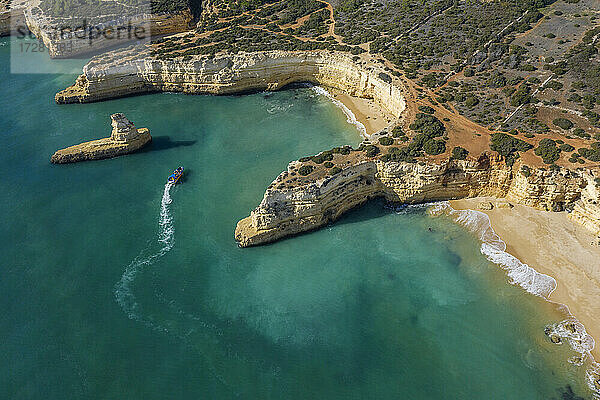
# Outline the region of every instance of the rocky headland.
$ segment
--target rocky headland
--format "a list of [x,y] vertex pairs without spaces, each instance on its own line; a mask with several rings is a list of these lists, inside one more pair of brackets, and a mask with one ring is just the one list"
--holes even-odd
[[[25,17],[25,10],[27,5],[26,1],[10,1],[4,0],[0,2],[0,37],[7,36],[19,33],[27,33]],[[17,28],[22,27],[23,32],[17,32]]]
[[396,117],[400,117],[406,106],[404,85],[399,78],[392,76],[377,62],[352,56],[342,52],[320,51],[305,52],[297,51],[270,51],[250,53],[224,53],[211,57],[203,55],[160,60],[147,53],[141,55],[134,51],[110,53],[104,58],[94,58],[85,67],[74,85],[56,94],[56,103],[92,102],[135,94],[164,91],[181,92],[192,94],[216,94],[221,95],[266,90],[278,90],[292,83],[308,82],[338,89],[356,97],[371,98]]
[[143,147],[151,141],[151,136],[147,128],[138,128],[121,113],[111,115],[112,125],[112,132],[110,137],[86,142],[63,149],[59,150],[52,155],[51,162],[57,164],[69,163],[92,160],[97,160],[111,158],[135,152]]
[[284,237],[319,228],[335,220],[348,210],[360,205],[373,198],[382,197],[391,202],[411,204],[484,196],[503,198],[516,203],[546,210],[572,209],[571,218],[582,224],[596,234],[600,236],[600,219],[599,190],[593,181],[600,173],[582,170],[572,171],[563,168],[551,171],[537,170],[527,177],[520,169],[518,163],[508,168],[500,156],[484,153],[476,159],[423,163],[384,161],[353,152],[346,156],[336,154],[332,161],[337,165],[346,165],[341,171],[314,179],[305,180],[299,185],[289,184],[293,176],[298,176],[299,161],[290,163],[287,170],[278,176],[266,191],[262,201],[250,216],[240,221],[236,227],[235,238],[241,247],[245,247],[271,242]]
[[[516,203],[547,210],[571,210],[571,218],[600,235],[600,201],[597,180],[600,175],[598,167],[570,169],[564,167],[521,170],[521,161],[509,166],[504,157],[490,151],[461,160],[442,155],[417,162],[394,161],[383,157],[392,151],[376,141],[383,137],[401,147],[402,143],[385,130],[372,136],[371,141],[387,154],[369,154],[368,147],[374,147],[367,141],[361,150],[348,149],[328,152],[329,169],[323,167],[323,160],[316,162],[301,160],[290,163],[287,170],[278,176],[267,190],[261,203],[249,216],[238,223],[234,237],[242,247],[271,242],[283,237],[318,228],[336,219],[346,211],[376,197],[384,197],[389,201],[403,203],[419,203],[482,196],[505,198]],[[393,74],[374,58],[354,56],[340,52],[322,50],[318,51],[270,51],[250,53],[220,53],[213,57],[202,55],[160,60],[147,53],[121,51],[93,59],[84,68],[74,85],[58,93],[55,100],[59,103],[90,102],[135,94],[168,91],[196,94],[230,94],[261,90],[277,90],[296,82],[309,82],[341,90],[353,96],[372,99],[396,118],[395,124],[405,117],[410,93],[404,81]]]
[[[71,20],[53,17],[45,14],[41,7],[37,6],[25,10],[24,15],[25,22],[30,31],[47,47],[51,58],[68,58],[97,52],[138,40],[148,40],[152,37],[183,32],[190,29],[193,16],[188,9],[173,13],[138,13],[128,16],[117,16],[107,21],[95,22],[92,18],[88,20],[81,18],[82,23],[77,23],[73,26]],[[70,27],[67,31],[61,26],[66,24]]]

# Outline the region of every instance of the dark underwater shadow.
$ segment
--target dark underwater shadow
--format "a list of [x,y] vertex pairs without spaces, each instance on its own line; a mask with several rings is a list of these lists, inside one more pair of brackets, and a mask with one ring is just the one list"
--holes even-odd
[[157,136],[152,138],[152,142],[147,146],[140,150],[141,153],[146,152],[155,151],[166,150],[179,147],[186,147],[194,145],[198,140],[183,140],[175,141],[171,140],[169,136]]
[[375,198],[369,199],[365,202],[354,207],[343,214],[336,220],[329,222],[327,226],[337,225],[354,224],[387,216],[394,211],[385,206],[389,204],[383,197],[376,197]]

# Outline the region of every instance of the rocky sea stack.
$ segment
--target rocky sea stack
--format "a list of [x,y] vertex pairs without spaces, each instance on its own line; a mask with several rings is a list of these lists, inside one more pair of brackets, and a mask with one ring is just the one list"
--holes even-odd
[[138,150],[150,142],[152,139],[148,129],[144,128],[137,129],[133,123],[126,118],[124,114],[120,113],[111,115],[112,125],[112,132],[110,137],[86,142],[59,150],[51,156],[51,162],[58,164],[68,163],[91,160],[97,160],[110,158],[134,152]]

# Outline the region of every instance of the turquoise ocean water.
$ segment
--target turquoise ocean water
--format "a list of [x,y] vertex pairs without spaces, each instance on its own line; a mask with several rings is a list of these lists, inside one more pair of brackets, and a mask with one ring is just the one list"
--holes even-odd
[[[235,224],[260,202],[265,188],[290,160],[338,145],[359,143],[360,136],[338,108],[309,89],[235,97],[211,97],[158,94],[85,105],[55,106],[52,95],[75,80],[73,75],[9,75],[8,40],[0,41],[0,166],[4,177],[0,181],[0,399],[568,399],[567,385],[579,396],[590,397],[583,380],[585,369],[565,362],[574,353],[566,346],[551,345],[543,333],[544,327],[565,317],[543,300],[507,283],[505,274],[481,255],[477,239],[447,218],[429,218],[423,209],[394,211],[375,201],[322,230],[258,248],[239,249],[232,238]],[[110,134],[109,114],[122,111],[140,127],[149,127],[155,141],[147,151],[112,160],[57,166],[49,164],[49,156],[59,148]],[[188,171],[183,185],[166,190],[165,177],[181,163]]]

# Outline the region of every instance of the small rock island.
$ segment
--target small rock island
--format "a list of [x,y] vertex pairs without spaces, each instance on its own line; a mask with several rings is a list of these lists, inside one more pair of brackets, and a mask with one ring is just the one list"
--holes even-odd
[[97,160],[111,158],[134,152],[142,148],[152,140],[151,136],[147,128],[136,128],[134,124],[121,113],[111,114],[112,126],[112,132],[110,137],[100,139],[82,143],[59,150],[52,155],[51,162],[57,164],[70,163],[91,160]]

